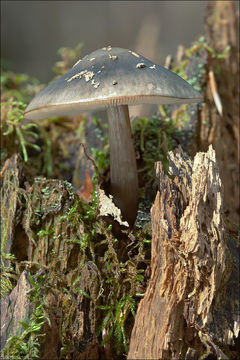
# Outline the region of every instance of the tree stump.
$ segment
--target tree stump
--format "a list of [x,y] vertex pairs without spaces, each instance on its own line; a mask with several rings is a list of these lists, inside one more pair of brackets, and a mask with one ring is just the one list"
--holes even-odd
[[159,188],[154,204],[151,210],[152,222],[152,251],[151,262],[152,274],[144,298],[139,305],[131,338],[128,359],[169,359],[190,358],[210,352],[223,359],[227,357],[219,347],[230,345],[237,336],[237,330],[234,334],[234,309],[237,299],[237,294],[228,300],[227,306],[225,295],[226,285],[232,270],[232,262],[226,244],[226,237],[223,220],[223,190],[216,159],[215,152],[211,145],[206,153],[197,153],[193,161],[179,148],[174,152],[168,152],[169,168],[169,175],[165,174],[161,162],[156,163],[156,172]]
[[[44,286],[42,283],[40,301],[45,304],[45,311],[50,322],[45,321],[40,351],[41,359],[52,360],[67,356],[71,353],[72,359],[98,358],[98,347],[95,332],[95,312],[97,295],[99,290],[99,280],[91,260],[80,251],[76,238],[79,237],[79,243],[84,236],[84,227],[79,221],[82,203],[77,201],[77,197],[69,183],[58,179],[35,178],[33,184],[28,183],[22,170],[22,162],[18,155],[14,154],[10,159],[2,180],[1,196],[2,200],[2,259],[5,269],[1,279],[1,294],[8,293],[9,289],[5,290],[8,284],[10,276],[17,280],[19,273],[19,278],[15,287],[10,294],[1,299],[2,317],[1,349],[3,349],[9,337],[18,333],[21,334],[24,330],[18,320],[23,320],[24,315],[29,323],[29,317],[33,311],[33,304],[29,302],[27,294],[30,289],[28,275],[39,271],[45,275]],[[5,354],[8,354],[9,349],[5,349]],[[15,256],[10,258],[9,253]],[[73,217],[72,222],[69,217]]]

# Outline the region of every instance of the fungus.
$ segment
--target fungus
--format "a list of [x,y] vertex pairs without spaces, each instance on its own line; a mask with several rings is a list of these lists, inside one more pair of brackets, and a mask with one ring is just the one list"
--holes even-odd
[[[110,191],[116,205],[120,208],[123,217],[132,227],[135,221],[138,205],[138,178],[135,154],[132,137],[128,106],[145,103],[158,104],[187,103],[196,103],[202,101],[202,97],[190,84],[174,73],[129,50],[109,47],[97,50],[77,62],[68,73],[51,83],[32,100],[26,109],[24,116],[29,119],[36,120],[53,116],[74,115],[87,110],[107,109],[109,129],[110,157]],[[94,58],[95,70],[89,69],[90,63]],[[112,61],[113,57],[118,61]]]

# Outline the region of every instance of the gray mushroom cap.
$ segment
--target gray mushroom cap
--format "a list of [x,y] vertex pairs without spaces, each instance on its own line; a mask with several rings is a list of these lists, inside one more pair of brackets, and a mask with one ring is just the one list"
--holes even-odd
[[39,93],[30,103],[26,109],[24,116],[29,119],[36,120],[53,116],[74,115],[87,110],[95,110],[116,105],[134,105],[146,103],[157,104],[188,103],[196,103],[202,101],[202,97],[190,84],[174,73],[152,62],[144,57],[129,50],[120,48],[113,48],[109,46],[95,51],[78,61],[69,72],[50,84]]

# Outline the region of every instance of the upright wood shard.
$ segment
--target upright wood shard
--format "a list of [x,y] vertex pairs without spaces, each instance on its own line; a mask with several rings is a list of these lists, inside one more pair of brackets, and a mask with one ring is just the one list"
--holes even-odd
[[[159,190],[151,211],[152,219],[152,257],[151,261],[152,273],[144,298],[139,305],[130,343],[129,359],[143,359],[182,358],[190,348],[201,350],[210,343],[209,327],[213,319],[213,313],[216,306],[220,304],[225,285],[229,274],[227,270],[226,249],[222,216],[223,192],[214,150],[210,145],[207,153],[197,153],[193,162],[178,148],[174,153],[170,152],[168,156],[170,177],[165,174],[161,162],[156,163],[156,172],[159,183]],[[213,349],[215,345],[213,341],[213,345],[208,345]],[[204,336],[208,339],[203,341]]]
[[[240,215],[239,190],[239,143],[240,139],[239,124],[240,94],[239,79],[239,11],[237,11],[236,1],[231,0],[229,1],[209,1],[206,9],[204,30],[207,43],[219,54],[224,53],[228,46],[229,50],[224,57],[209,56],[206,68],[208,74],[208,78],[206,86],[205,100],[207,108],[201,110],[201,126],[202,128],[201,141],[198,151],[206,151],[207,147],[212,143],[216,153],[220,171],[220,175],[224,186],[224,203],[229,215],[229,223],[239,224]],[[218,108],[222,109],[222,115]],[[204,129],[206,136],[203,135]]]
[[21,275],[15,287],[10,294],[0,299],[1,316],[0,349],[2,350],[6,344],[6,341],[12,336],[16,335],[16,334],[20,335],[24,331],[24,327],[18,322],[20,321],[24,321],[29,315],[31,311],[31,304],[28,298],[28,294],[31,287],[27,277],[28,274],[25,270]]

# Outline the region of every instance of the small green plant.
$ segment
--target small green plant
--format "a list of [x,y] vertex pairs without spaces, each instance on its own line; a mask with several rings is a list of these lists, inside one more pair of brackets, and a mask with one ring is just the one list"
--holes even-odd
[[37,124],[32,122],[25,124],[23,122],[23,116],[26,105],[21,101],[15,101],[11,98],[10,100],[2,103],[1,106],[1,112],[2,120],[1,124],[2,136],[7,138],[3,143],[15,143],[15,139],[21,148],[24,160],[26,163],[28,160],[28,155],[27,148],[30,147],[38,151],[42,149],[33,141],[39,138],[39,134],[33,131],[33,128],[38,128]]
[[109,327],[109,331],[107,336],[102,339],[102,346],[112,337],[114,337],[116,345],[116,352],[118,356],[124,351],[127,355],[128,349],[127,338],[125,329],[126,323],[128,316],[130,311],[132,315],[135,318],[136,310],[136,299],[125,294],[117,301],[117,303],[113,305],[100,306],[97,308],[106,312],[106,314],[101,324],[97,330],[96,335],[99,336],[108,325]]

